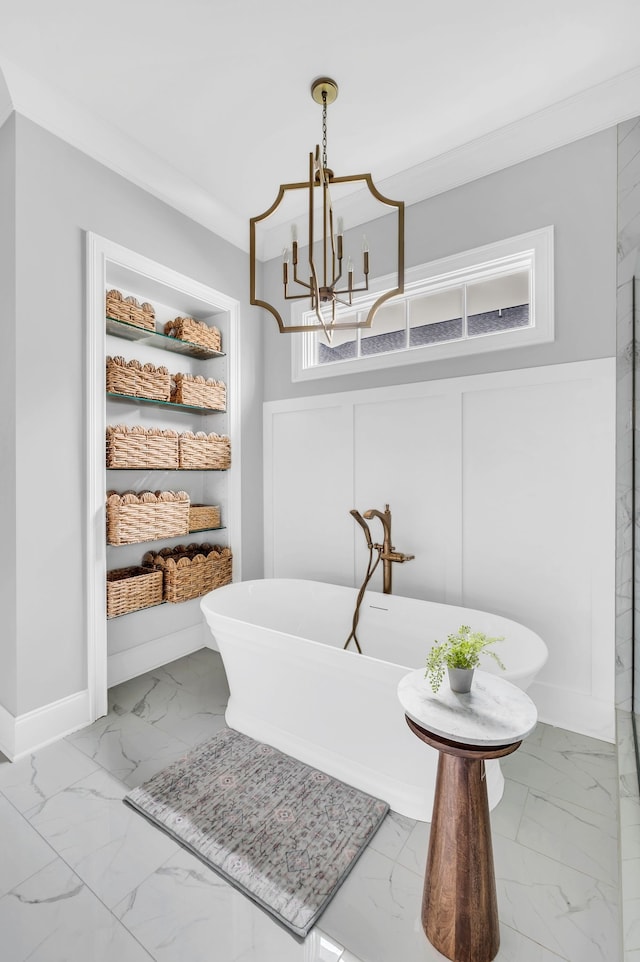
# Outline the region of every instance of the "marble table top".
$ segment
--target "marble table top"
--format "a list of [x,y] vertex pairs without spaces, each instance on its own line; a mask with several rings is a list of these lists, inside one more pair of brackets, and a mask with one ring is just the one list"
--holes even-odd
[[398,698],[408,717],[418,725],[430,732],[455,742],[481,746],[505,745],[522,740],[534,729],[537,721],[537,709],[527,694],[515,685],[495,675],[476,669],[471,691],[463,694],[452,692],[446,675],[438,692],[434,694],[423,667],[410,672],[401,679],[398,686]]

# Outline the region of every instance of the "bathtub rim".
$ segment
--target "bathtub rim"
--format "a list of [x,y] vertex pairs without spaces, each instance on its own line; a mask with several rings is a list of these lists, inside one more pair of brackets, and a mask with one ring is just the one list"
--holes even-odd
[[[537,676],[549,659],[549,649],[544,641],[533,629],[508,617],[481,609],[468,608],[443,602],[428,601],[395,594],[389,595],[374,591],[366,591],[364,597],[386,599],[392,598],[417,604],[434,605],[440,608],[449,608],[473,615],[477,614],[487,618],[495,617],[506,624],[510,624],[536,639],[542,647],[542,653],[537,662],[520,669],[507,669],[499,673],[491,670],[492,661],[479,665],[483,670],[488,669],[497,676],[516,684],[524,679],[529,679],[525,691]],[[224,592],[223,598],[255,585],[284,584],[289,586],[298,585],[319,585],[353,594],[355,600],[359,589],[349,586],[337,585],[333,583],[301,578],[263,578],[231,583],[209,592],[200,599],[200,607],[206,619],[207,609],[206,602]],[[356,650],[332,645],[266,625],[257,621],[248,621],[246,617],[223,613],[209,608],[216,618],[222,618],[227,622],[275,631],[282,636],[293,640],[301,638],[306,642],[314,646],[335,648],[350,656],[371,658],[384,664],[405,668],[409,671],[421,665],[405,665]],[[426,641],[424,651],[424,660],[430,650]],[[211,627],[207,622],[208,630],[213,634]]]

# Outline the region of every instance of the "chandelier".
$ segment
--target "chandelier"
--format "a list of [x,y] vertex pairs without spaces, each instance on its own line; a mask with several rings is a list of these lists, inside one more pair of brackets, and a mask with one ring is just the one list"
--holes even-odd
[[[338,97],[338,85],[333,79],[322,77],[312,82],[311,91],[312,99],[322,106],[322,152],[319,145],[309,155],[309,175],[307,181],[281,185],[275,201],[264,213],[250,219],[250,304],[266,309],[274,316],[281,334],[322,330],[331,344],[333,331],[370,328],[377,310],[388,299],[404,291],[404,202],[392,200],[382,195],[375,186],[369,173],[337,177],[327,164],[327,108]],[[354,304],[353,297],[369,292],[370,252],[366,237],[362,242],[362,249],[357,255],[358,267],[354,267],[354,256],[349,256],[342,217],[335,216],[331,193],[332,185],[348,184],[366,188],[376,203],[397,210],[397,226],[395,286],[379,294],[369,306],[365,317],[359,321],[356,313],[344,318],[345,310]],[[282,297],[284,301],[309,302],[308,324],[286,324],[276,306],[256,296],[256,225],[276,214],[288,198],[295,201],[294,192],[307,192],[306,227],[299,235],[297,223],[291,224],[291,245],[284,248],[282,264]]]

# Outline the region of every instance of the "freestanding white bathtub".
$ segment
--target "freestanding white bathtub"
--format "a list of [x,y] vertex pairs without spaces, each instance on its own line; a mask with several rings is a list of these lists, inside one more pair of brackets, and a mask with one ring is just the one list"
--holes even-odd
[[[438,755],[409,731],[397,695],[397,683],[408,671],[424,665],[429,648],[463,625],[506,639],[494,647],[507,668],[503,673],[491,658],[484,659],[481,668],[499,674],[525,690],[548,658],[547,646],[535,633],[516,622],[480,611],[367,591],[362,604],[358,635],[364,654],[342,647],[350,632],[357,589],[303,580],[268,579],[230,584],[202,597],[201,606],[212,634],[211,647],[219,649],[230,687],[226,724],[388,802],[393,810],[414,819],[430,821]],[[490,808],[500,800],[505,783],[497,760],[486,764]]]

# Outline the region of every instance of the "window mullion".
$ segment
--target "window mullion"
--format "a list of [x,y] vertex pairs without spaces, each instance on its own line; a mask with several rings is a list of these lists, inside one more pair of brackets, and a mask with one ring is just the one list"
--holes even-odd
[[461,339],[463,340],[468,338],[468,329],[467,306],[467,285],[465,282],[462,286],[462,335]]

